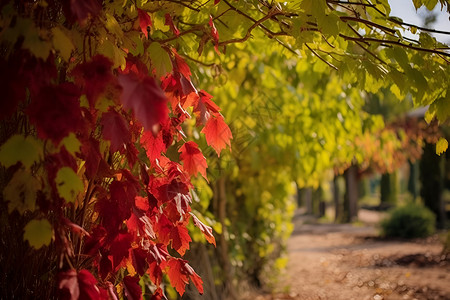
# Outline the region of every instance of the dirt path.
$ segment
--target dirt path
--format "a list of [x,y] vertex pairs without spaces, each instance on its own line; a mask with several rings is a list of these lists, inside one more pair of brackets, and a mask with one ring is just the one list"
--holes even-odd
[[288,243],[289,262],[285,279],[280,282],[280,289],[289,290],[289,293],[261,296],[254,299],[298,299],[307,300],[311,299],[356,300],[371,299],[375,300],[390,299],[414,299],[423,300],[440,299],[450,299],[450,260],[445,258],[440,255],[442,248],[437,236],[430,238],[411,241],[391,240],[381,240],[376,237],[377,231],[372,224],[378,222],[379,214],[374,212],[362,210],[359,218],[366,224],[358,227],[347,224],[338,225],[332,224],[311,224],[305,223],[305,217],[298,215],[294,218],[295,230]]

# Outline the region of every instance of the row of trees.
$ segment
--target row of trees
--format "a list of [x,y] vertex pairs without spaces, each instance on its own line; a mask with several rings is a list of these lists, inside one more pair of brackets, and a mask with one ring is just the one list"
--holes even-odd
[[[391,16],[387,0],[373,1],[298,0],[285,2],[249,1],[108,1],[92,0],[70,1],[4,1],[1,5],[1,83],[5,101],[1,101],[0,164],[2,241],[0,270],[1,298],[91,298],[163,299],[176,293],[183,295],[190,280],[199,292],[212,299],[237,297],[235,282],[239,278],[249,278],[258,285],[286,262],[279,258],[292,227],[289,220],[293,212],[293,181],[302,186],[315,186],[334,167],[344,170],[354,161],[363,162],[366,152],[353,141],[376,132],[384,126],[382,118],[364,112],[364,90],[375,93],[388,88],[400,100],[409,94],[416,105],[431,105],[427,117],[445,121],[447,117],[449,70],[447,46],[438,42],[428,34],[432,30],[411,25]],[[413,1],[416,8],[425,5],[430,9],[437,5],[449,8],[447,0]],[[403,37],[402,30],[418,32],[416,41]],[[202,244],[205,240],[217,246],[213,248]]]

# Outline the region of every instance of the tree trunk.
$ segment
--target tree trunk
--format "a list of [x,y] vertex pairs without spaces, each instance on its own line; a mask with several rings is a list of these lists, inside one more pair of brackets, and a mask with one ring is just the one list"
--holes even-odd
[[313,215],[313,201],[312,188],[307,188],[303,189],[303,198],[305,203],[306,209],[306,214],[309,215]]
[[382,174],[381,178],[380,187],[380,207],[388,208],[394,206],[397,201],[397,171],[393,171],[395,172]]
[[218,220],[222,226],[222,232],[219,237],[216,249],[218,253],[218,259],[222,270],[223,280],[223,293],[220,294],[221,298],[219,299],[237,299],[237,296],[233,287],[233,279],[230,259],[229,261],[228,244],[226,238],[228,235],[226,221],[226,208],[227,204],[226,185],[226,178],[223,176],[218,179],[216,184],[214,187],[214,197],[216,197],[215,201],[217,204],[217,212]]
[[344,173],[346,190],[344,198],[344,203],[343,222],[350,222],[354,221],[357,217],[358,209],[357,205],[358,195],[358,184],[357,173],[358,169],[356,165],[351,165]]
[[445,161],[444,161],[443,157],[439,156],[435,153],[435,145],[426,143],[424,147],[424,152],[420,164],[420,179],[422,184],[420,193],[426,207],[427,207],[437,216],[437,228],[444,228],[446,219],[445,210],[442,194],[444,181],[443,174]]
[[415,162],[408,161],[410,169],[408,183],[408,191],[412,196],[413,202],[416,202],[418,192],[417,191],[417,184],[418,170],[417,163]]
[[333,199],[335,211],[335,215],[334,220],[336,222],[338,222],[340,217],[341,217],[341,211],[339,197],[339,193],[340,193],[339,189],[338,180],[339,176],[337,175],[335,175],[333,179]]

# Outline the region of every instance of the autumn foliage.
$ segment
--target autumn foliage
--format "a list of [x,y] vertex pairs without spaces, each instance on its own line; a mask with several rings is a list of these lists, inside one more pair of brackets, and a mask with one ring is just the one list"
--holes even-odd
[[[184,133],[185,121],[194,117],[207,142],[218,154],[230,144],[231,132],[210,95],[194,86],[189,67],[181,56],[169,45],[162,47],[173,68],[161,77],[155,67],[144,55],[134,55],[123,46],[125,64],[116,66],[113,58],[87,49],[87,42],[94,27],[101,28],[105,17],[101,2],[94,0],[76,1],[49,1],[50,8],[33,8],[35,1],[24,1],[16,5],[9,4],[2,9],[14,10],[13,18],[1,20],[10,27],[10,36],[2,35],[3,54],[0,60],[1,83],[4,93],[0,109],[3,130],[0,151],[0,161],[6,175],[3,197],[10,213],[17,212],[30,219],[24,229],[24,238],[36,249],[50,245],[59,261],[56,272],[58,295],[63,299],[117,299],[125,296],[129,299],[142,299],[141,277],[145,276],[153,287],[152,299],[165,299],[161,285],[166,276],[181,296],[190,280],[203,293],[202,281],[187,261],[182,259],[191,241],[187,226],[191,222],[203,232],[208,242],[215,244],[212,230],[191,212],[191,178],[201,175],[207,178],[207,164],[201,148]],[[146,41],[152,21],[148,13],[138,7],[130,29],[141,41]],[[24,38],[20,21],[34,29]],[[177,29],[168,13],[165,21],[177,36]],[[40,12],[48,18],[48,23],[32,16]],[[177,156],[167,154],[170,148],[176,149]],[[82,37],[81,45],[77,45],[75,36]],[[41,39],[38,44],[28,45],[34,39]]]

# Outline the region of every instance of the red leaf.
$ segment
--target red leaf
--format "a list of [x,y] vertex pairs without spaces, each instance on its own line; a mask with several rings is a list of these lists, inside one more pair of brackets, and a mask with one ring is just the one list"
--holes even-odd
[[171,223],[166,216],[162,215],[158,220],[155,225],[156,233],[158,237],[159,242],[166,245],[169,243],[170,239],[170,233],[173,227],[172,221]]
[[153,259],[159,264],[160,264],[164,261],[166,261],[166,259],[169,255],[167,251],[167,247],[160,243],[156,244],[152,243],[150,243],[148,250]]
[[146,75],[140,76],[134,73],[127,74],[119,74],[119,82],[123,88],[121,100],[125,108],[133,110],[135,116],[143,125],[146,130],[157,132],[157,126],[168,118],[167,98],[165,97],[164,93],[153,78]]
[[41,89],[39,94],[33,98],[27,111],[31,122],[35,125],[40,138],[52,140],[56,145],[71,132],[76,132],[82,129],[82,117],[79,102],[80,93],[73,83],[64,83],[57,86],[48,86]]
[[125,276],[123,279],[125,294],[128,300],[139,300],[143,299],[142,294],[142,290],[140,286],[139,285],[139,278],[135,277]]
[[173,20],[169,13],[166,13],[165,16],[165,25],[171,26],[170,27],[171,29],[176,36],[178,36],[180,33],[178,29],[173,22]]
[[59,292],[60,293],[59,298],[64,300],[68,299],[69,300],[78,300],[80,293],[78,282],[77,274],[76,270],[71,269],[65,272],[60,272],[58,276],[59,278],[59,282],[58,286]]
[[167,298],[164,294],[163,290],[159,287],[158,287],[156,291],[154,293],[151,298],[151,300],[167,300]]
[[190,235],[189,237],[188,229],[183,225],[178,225],[174,227],[173,227],[170,233],[170,238],[172,242],[171,244],[173,249],[177,251],[182,257],[189,248],[189,243],[192,241]]
[[227,144],[231,148],[230,139],[232,139],[232,135],[231,131],[228,126],[225,122],[223,116],[219,112],[210,117],[205,126],[201,132],[205,134],[206,140],[209,145],[214,148],[219,157],[222,149],[226,148]]
[[92,137],[90,137],[82,142],[81,152],[82,152],[81,156],[85,161],[86,173],[85,171],[86,176],[90,179],[95,178],[97,174],[99,168],[100,162],[102,159],[99,148],[99,141]]
[[161,152],[165,152],[167,148],[163,140],[162,132],[160,130],[155,137],[152,133],[148,131],[144,131],[144,132],[141,138],[141,144],[144,148],[146,150],[147,156],[152,164],[159,158],[161,157]]
[[124,144],[130,143],[131,139],[131,134],[129,130],[129,126],[123,116],[114,110],[112,109],[107,112],[102,114],[101,124],[103,137],[111,142],[111,149],[113,152],[118,151],[124,148]]
[[106,290],[100,288],[96,285],[97,281],[93,275],[89,271],[85,270],[81,270],[78,274],[78,281],[80,290],[80,294],[79,299],[82,300],[88,299],[90,300],[99,299],[103,299],[108,300],[108,295]]
[[75,82],[81,87],[89,102],[91,108],[95,108],[95,103],[101,95],[105,93],[107,87],[118,88],[116,76],[115,78],[112,73],[113,62],[107,58],[101,55],[97,55],[91,59],[93,60],[78,65],[73,69],[72,74],[75,78]]
[[146,251],[143,250],[138,248],[139,249],[132,249],[130,252],[131,260],[132,258],[133,265],[136,271],[140,276],[144,275],[148,267],[148,265],[146,259],[147,255]]
[[130,234],[126,233],[119,233],[118,235],[111,244],[111,248],[110,252],[113,257],[113,268],[116,269],[120,264],[124,258],[128,257],[128,249],[131,248],[131,244],[133,240],[133,238]]
[[188,284],[190,278],[201,294],[203,294],[203,283],[200,277],[195,272],[189,264],[185,260],[173,258],[168,262],[168,270],[167,274],[169,278],[172,285],[182,297],[184,293],[186,284]]
[[141,9],[137,8],[138,14],[139,22],[141,30],[144,34],[147,39],[148,37],[148,27],[152,26],[152,22],[149,14]]
[[150,219],[147,215],[141,211],[137,209],[134,209],[134,211],[131,216],[127,221],[127,226],[130,232],[137,234],[139,236],[147,236],[148,238],[155,239],[156,235],[153,229],[153,226]]
[[219,113],[220,109],[215,103],[211,100],[212,96],[206,92],[202,90],[198,92],[198,96],[196,100],[193,104],[194,107],[193,112],[196,114],[197,118],[197,123],[200,124],[204,125],[209,119],[211,115],[211,114],[215,114]]
[[175,49],[172,49],[172,50],[174,57],[173,62],[174,68],[175,70],[183,75],[189,80],[191,75],[191,72],[189,67],[182,57],[179,55]]
[[98,287],[97,285],[97,281],[93,275],[87,270],[82,270],[77,273],[74,269],[68,271],[59,273],[59,285],[60,299],[81,300],[105,300],[109,299],[107,291]]
[[167,274],[170,280],[171,285],[174,287],[181,296],[184,294],[186,284],[190,283],[189,282],[189,278],[187,274],[182,273],[181,268],[182,270],[183,266],[186,262],[185,260],[173,258],[168,263],[168,269]]
[[207,178],[206,173],[207,163],[205,158],[195,142],[189,141],[182,145],[182,146],[179,150],[180,154],[180,158],[183,162],[183,167],[191,176],[195,176],[199,172],[206,180]]
[[217,30],[213,22],[212,16],[210,16],[209,21],[209,25],[211,28],[211,35],[213,38],[215,46],[215,49],[216,53],[220,55],[220,53],[218,47],[219,39],[219,35]]
[[89,16],[94,17],[99,14],[102,8],[102,5],[100,0],[70,0],[70,5],[72,13],[77,19],[80,24],[84,25],[86,20]]
[[215,238],[214,238],[212,229],[211,227],[206,225],[198,219],[195,215],[191,213],[193,220],[194,225],[198,227],[203,233],[207,241],[215,246],[216,246]]
[[153,262],[149,264],[149,266],[147,272],[149,275],[150,280],[157,286],[158,286],[161,284],[162,280],[162,275],[163,275],[161,267],[158,263],[154,262]]
[[146,211],[150,208],[148,199],[140,196],[136,196],[135,199],[135,203],[136,207],[144,211]]

